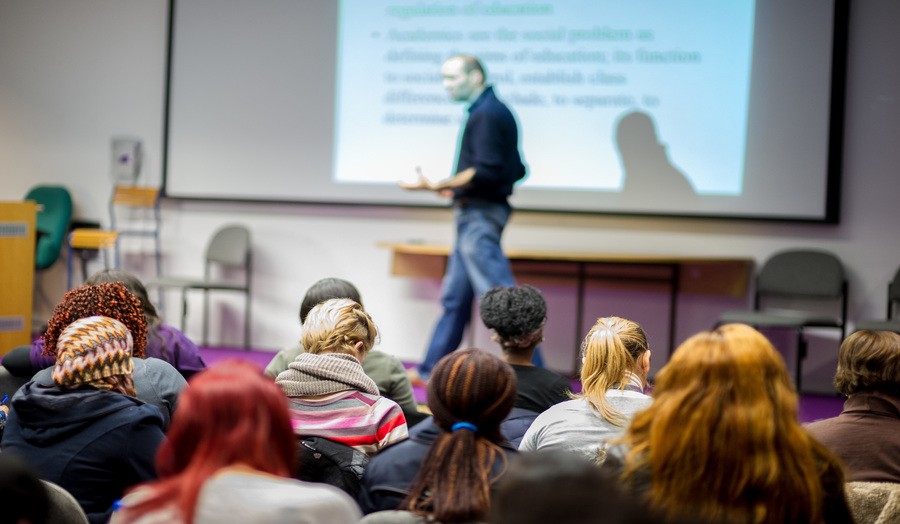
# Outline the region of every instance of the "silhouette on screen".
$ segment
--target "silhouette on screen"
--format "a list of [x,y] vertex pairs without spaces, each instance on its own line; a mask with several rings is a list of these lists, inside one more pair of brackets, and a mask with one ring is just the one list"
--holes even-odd
[[615,138],[624,172],[623,194],[633,196],[653,197],[658,196],[672,200],[687,201],[695,200],[697,195],[691,183],[681,171],[671,163],[665,145],[661,144],[657,136],[655,123],[651,116],[643,112],[633,111],[622,116],[616,126]]

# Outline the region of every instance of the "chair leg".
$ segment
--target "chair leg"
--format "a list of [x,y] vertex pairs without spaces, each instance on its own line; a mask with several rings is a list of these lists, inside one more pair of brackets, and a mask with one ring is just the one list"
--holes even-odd
[[184,334],[186,327],[187,305],[187,288],[182,288],[182,307],[181,330]]
[[73,249],[71,243],[71,236],[66,244],[68,244],[67,249],[67,285],[66,289],[71,291],[72,287],[72,267]]
[[803,334],[802,328],[797,330],[797,349],[796,372],[795,382],[796,382],[797,393],[800,394],[801,390],[802,370],[802,362],[805,358],[807,353],[807,343]]
[[[161,247],[158,226],[155,236],[155,251],[156,272],[157,278],[162,278],[161,263]],[[164,296],[163,287],[158,287],[158,304],[159,308],[164,314],[165,310]]]
[[208,289],[204,289],[204,295],[203,318],[203,331],[202,338],[204,347],[208,347],[208,330],[209,304]]
[[79,258],[81,267],[82,281],[83,282],[87,281],[88,277],[87,260],[87,256],[84,250],[78,250]]
[[245,325],[244,342],[244,346],[245,350],[250,350],[250,325],[251,327],[250,318],[251,318],[250,311],[250,292],[248,288],[245,295],[246,296],[245,305]]

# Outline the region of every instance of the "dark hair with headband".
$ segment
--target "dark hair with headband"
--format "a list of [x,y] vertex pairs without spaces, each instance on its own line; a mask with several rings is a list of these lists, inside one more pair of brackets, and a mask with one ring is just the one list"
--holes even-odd
[[464,349],[452,353],[443,358],[434,369],[428,382],[428,405],[434,416],[435,424],[443,430],[432,443],[413,482],[408,496],[401,505],[401,509],[407,509],[421,515],[433,516],[435,520],[446,524],[486,519],[490,506],[490,487],[497,477],[490,476],[494,463],[501,460],[505,467],[506,455],[497,443],[505,441],[500,431],[500,424],[509,414],[516,398],[517,386],[516,376],[511,367],[498,357],[477,349]]

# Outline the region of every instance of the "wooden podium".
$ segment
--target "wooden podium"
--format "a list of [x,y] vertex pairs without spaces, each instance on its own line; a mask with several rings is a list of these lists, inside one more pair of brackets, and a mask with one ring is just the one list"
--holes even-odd
[[33,200],[22,202],[0,202],[0,291],[0,354],[4,354],[15,347],[29,344],[31,340],[32,297],[34,281],[35,229],[37,205]]

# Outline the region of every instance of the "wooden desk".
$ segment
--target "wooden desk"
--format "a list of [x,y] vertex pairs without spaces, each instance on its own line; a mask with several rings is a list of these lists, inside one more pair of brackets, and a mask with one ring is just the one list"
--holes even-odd
[[[669,353],[674,350],[677,313],[677,300],[680,293],[686,293],[740,297],[746,294],[753,260],[748,258],[710,257],[689,255],[629,254],[582,251],[553,251],[526,249],[506,249],[506,253],[515,275],[538,277],[554,283],[564,283],[576,279],[576,341],[584,337],[582,322],[585,288],[589,281],[602,280],[617,286],[634,287],[646,283],[663,283],[669,287],[670,308]],[[442,245],[380,242],[378,246],[392,250],[392,275],[424,278],[441,278],[445,272],[447,260],[451,247]]]
[[22,202],[0,202],[0,291],[0,352],[5,353],[17,346],[29,344],[31,339],[31,325],[35,261],[35,230],[37,205],[33,200]]

